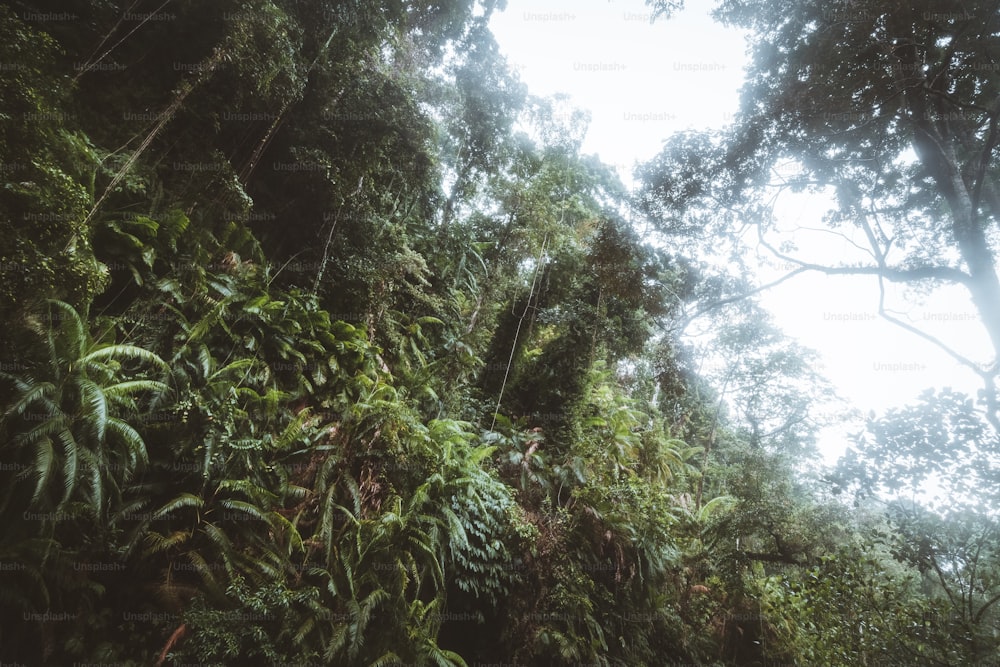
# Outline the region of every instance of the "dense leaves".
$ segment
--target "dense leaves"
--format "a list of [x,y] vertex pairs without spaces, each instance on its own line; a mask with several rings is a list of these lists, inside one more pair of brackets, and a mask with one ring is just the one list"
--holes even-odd
[[[855,513],[825,497],[806,469],[821,418],[812,401],[826,394],[808,352],[785,340],[751,302],[737,299],[749,284],[712,268],[739,235],[729,228],[765,187],[760,175],[788,150],[802,151],[802,174],[843,185],[869,154],[846,140],[809,135],[842,118],[816,119],[796,75],[767,76],[777,49],[807,64],[814,55],[811,22],[833,20],[810,6],[780,20],[754,3],[722,3],[719,14],[781,38],[761,50],[748,90],[741,153],[729,138],[681,135],[643,172],[644,189],[634,201],[608,167],[580,152],[587,116],[562,100],[530,97],[487,30],[496,1],[126,3],[53,0],[0,7],[0,460],[0,659],[21,663],[433,665],[514,664],[875,664],[905,656],[923,664],[966,664],[995,655],[1000,564],[995,513],[996,440],[989,406],[947,391],[873,421],[831,481],[869,511]],[[990,171],[972,158],[990,153],[992,74],[955,72],[943,105],[960,98],[983,116],[950,125],[970,189],[988,203]],[[941,175],[890,161],[907,143],[902,131],[880,115],[878,141],[852,125],[892,166],[893,215],[926,218],[951,197],[929,185]],[[976,58],[987,31],[921,16],[910,21],[914,36],[953,35],[934,56],[956,66]],[[840,62],[841,87],[871,80],[859,105],[902,83]],[[906,500],[930,478],[949,480],[950,512]],[[648,244],[624,219],[626,210],[646,217],[675,243]],[[889,29],[874,21],[842,28],[847,43]],[[711,319],[709,346],[688,345],[691,323]],[[946,231],[913,223],[908,247]],[[844,211],[868,198],[840,189]],[[898,121],[912,92],[895,90]],[[680,3],[656,2],[655,14],[668,17]]]

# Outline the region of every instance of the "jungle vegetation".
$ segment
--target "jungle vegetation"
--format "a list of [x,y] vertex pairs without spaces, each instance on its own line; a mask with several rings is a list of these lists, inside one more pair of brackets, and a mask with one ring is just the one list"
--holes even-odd
[[[0,657],[19,664],[217,665],[974,665],[994,660],[1000,647],[1000,556],[997,364],[973,366],[984,382],[979,396],[929,389],[918,403],[871,416],[835,471],[814,466],[819,429],[837,417],[812,353],[784,337],[754,300],[757,288],[747,267],[724,271],[705,257],[735,249],[747,228],[768,232],[774,188],[836,191],[828,224],[856,224],[870,241],[870,264],[795,268],[967,288],[993,344],[1000,352],[1000,286],[997,271],[1000,16],[996,2],[939,0],[851,2],[720,0],[717,18],[750,29],[753,55],[739,116],[725,133],[676,135],[637,173],[641,187],[630,193],[611,168],[580,151],[587,114],[530,94],[500,52],[487,24],[503,0],[166,0],[13,0],[0,5]],[[944,506],[916,500],[931,475],[951,494]],[[683,336],[695,318],[711,333],[701,348]],[[791,159],[799,172],[776,183],[774,164]],[[649,0],[662,21],[678,3]]]

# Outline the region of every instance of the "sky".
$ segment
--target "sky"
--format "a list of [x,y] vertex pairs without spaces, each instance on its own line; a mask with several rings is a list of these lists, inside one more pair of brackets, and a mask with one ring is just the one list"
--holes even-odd
[[[744,33],[715,23],[707,13],[713,3],[688,0],[686,10],[651,24],[650,11],[641,0],[508,0],[507,10],[494,16],[491,26],[503,53],[534,95],[568,94],[573,105],[591,112],[591,122],[582,150],[615,167],[627,184],[634,165],[655,156],[672,132],[724,128],[737,109],[747,56]],[[878,317],[878,287],[875,278],[803,274],[761,295],[760,302],[773,314],[776,324],[788,335],[821,354],[820,372],[832,381],[838,392],[863,414],[913,402],[925,387],[948,387],[975,394],[980,385],[974,374],[927,342]],[[900,289],[889,291],[886,306],[901,318],[943,339],[969,358],[986,363],[989,359],[989,344],[968,297],[962,290],[940,291],[920,302]],[[802,259],[831,264],[852,257],[850,241],[807,229],[819,227],[824,203],[815,197],[788,194],[779,201],[778,216],[786,235],[771,240],[794,239]],[[847,433],[860,430],[860,421],[826,431],[820,441],[825,461],[832,463],[848,444]],[[762,284],[779,277],[784,267],[761,264],[759,274]]]

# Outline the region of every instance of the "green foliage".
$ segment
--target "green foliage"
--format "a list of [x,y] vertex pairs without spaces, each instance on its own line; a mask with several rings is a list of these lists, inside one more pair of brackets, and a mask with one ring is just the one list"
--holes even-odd
[[[830,478],[838,491],[849,489],[864,497],[878,491],[897,497],[921,496],[922,503],[935,508],[966,508],[980,513],[1000,501],[994,492],[1000,471],[997,466],[997,434],[981,408],[977,408],[971,397],[946,389],[938,392],[928,390],[921,395],[917,404],[890,410],[883,417],[870,419],[866,433],[860,433]],[[933,487],[938,489],[934,496],[929,496]]]
[[271,664],[288,660],[306,662],[319,659],[319,654],[310,651],[298,642],[295,623],[309,612],[314,592],[307,589],[289,590],[279,579],[252,588],[242,579],[237,577],[228,588],[227,597],[234,602],[231,607],[217,608],[210,606],[201,598],[194,600],[182,619],[191,638],[181,644],[178,650],[170,653],[172,660],[183,662],[191,660],[211,664]]
[[60,49],[57,41],[17,15],[11,7],[0,8],[0,60],[7,65],[0,72],[0,155],[3,159],[0,180],[0,316],[13,326],[0,337],[5,361],[14,341],[21,343],[22,318],[49,298],[63,299],[78,307],[85,305],[107,282],[94,258],[84,220],[94,195],[92,178],[97,159],[87,135],[80,131],[56,63]]
[[[164,362],[152,352],[136,346],[95,342],[90,338],[78,313],[66,303],[51,300],[40,324],[48,346],[48,361],[33,373],[19,377],[4,373],[3,378],[12,390],[13,399],[6,405],[0,427],[5,435],[5,456],[24,465],[25,472],[14,476],[7,488],[8,500],[3,507],[6,512],[24,507],[57,515],[71,503],[88,513],[98,525],[120,504],[122,488],[143,470],[149,458],[142,436],[126,419],[138,416],[140,405],[138,399],[167,391],[166,385],[140,376],[126,379],[122,362],[164,367]],[[26,505],[9,499],[18,495],[16,480],[32,479],[34,488]]]
[[[634,203],[610,168],[580,153],[587,117],[564,100],[529,97],[487,29],[498,2],[235,2],[170,4],[170,19],[130,20],[125,3],[18,3],[23,10],[86,12],[74,25],[34,22],[0,7],[0,272],[0,311],[11,324],[0,336],[0,598],[13,617],[0,626],[0,660],[25,664],[205,662],[223,664],[468,665],[497,661],[524,664],[869,664],[901,655],[947,665],[986,659],[995,652],[998,570],[995,520],[972,504],[946,517],[903,503],[866,522],[819,500],[799,470],[818,423],[807,395],[819,393],[809,357],[781,339],[751,305],[733,305],[712,344],[720,372],[698,376],[699,359],[675,341],[690,320],[747,287],[745,280],[712,275],[704,262],[652,247],[621,217],[631,207],[681,239],[671,252],[696,246],[695,236],[733,221],[739,192],[765,187],[753,179],[781,145],[762,142],[759,165],[733,161],[718,140],[690,135],[674,139],[644,174],[646,189]],[[953,480],[956,494],[996,485],[990,417],[965,397],[945,391],[873,422],[837,482],[864,495],[889,484],[911,493],[933,473]],[[721,13],[752,22],[739,3],[722,3]],[[704,202],[724,194],[734,206],[724,214]],[[834,165],[808,163],[815,174],[840,176]],[[678,7],[659,1],[658,16]]]
[[[794,660],[816,664],[852,664],[866,660],[886,661],[903,659],[908,661],[934,664],[930,639],[919,635],[933,622],[933,607],[913,604],[911,579],[885,572],[883,563],[847,547],[835,553],[824,557],[820,563],[797,576],[777,576],[761,581],[762,611],[780,644],[784,645]],[[907,643],[906,636],[916,632],[916,641]]]

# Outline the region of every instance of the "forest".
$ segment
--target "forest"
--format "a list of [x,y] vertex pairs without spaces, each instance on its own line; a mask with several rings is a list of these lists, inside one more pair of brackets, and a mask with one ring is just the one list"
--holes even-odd
[[[7,0],[0,13],[0,662],[21,665],[550,666],[777,665],[996,665],[1000,648],[1000,228],[1000,3],[974,0],[716,0],[715,19],[748,30],[750,58],[738,113],[726,130],[649,137],[664,147],[627,188],[612,168],[581,150],[587,117],[562,99],[533,96],[501,52],[488,24],[506,0]],[[986,365],[884,309],[878,314],[936,345],[982,380],[977,394],[929,387],[916,402],[868,415],[835,467],[818,465],[817,434],[845,417],[811,350],[782,334],[762,305],[745,244],[773,229],[775,192],[828,193],[832,208],[818,225],[857,231],[868,260],[827,266],[801,260],[792,247],[769,247],[790,274],[862,275],[924,295],[943,285],[964,289],[996,356]],[[648,0],[655,21],[670,21],[681,1]],[[930,481],[943,491],[937,500],[921,493]]]

